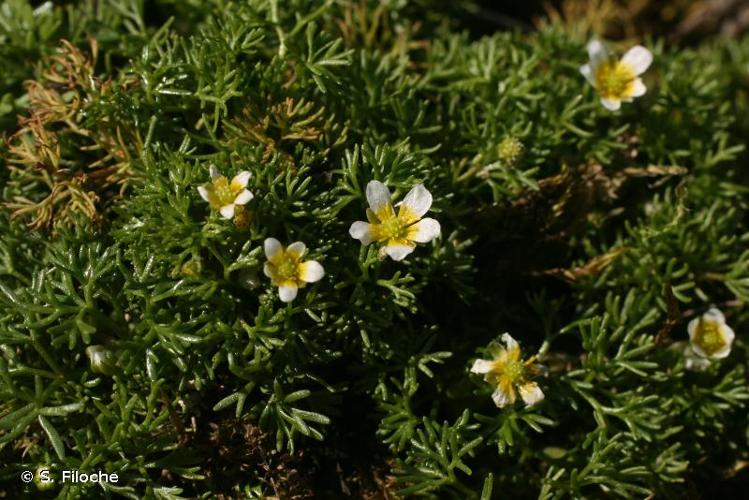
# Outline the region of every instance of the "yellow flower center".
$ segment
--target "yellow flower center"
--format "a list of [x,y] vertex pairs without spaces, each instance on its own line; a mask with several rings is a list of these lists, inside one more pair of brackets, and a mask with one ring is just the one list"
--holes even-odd
[[524,372],[524,366],[522,362],[518,361],[508,361],[504,368],[504,376],[512,383],[516,383],[523,378]]
[[404,239],[408,233],[408,225],[406,220],[402,216],[391,214],[378,214],[379,224],[372,224],[371,229],[373,239],[376,241],[385,241],[395,239]]
[[701,348],[708,356],[711,356],[727,345],[721,332],[721,326],[718,322],[706,320],[701,320],[698,324],[696,334],[694,340],[695,344]]
[[297,261],[289,255],[285,255],[276,266],[276,270],[275,268],[277,278],[281,281],[285,281],[296,277],[298,265]]
[[228,179],[221,175],[212,181],[212,188],[213,194],[218,203],[219,206],[224,206],[233,203],[236,197],[236,195]]
[[381,231],[383,235],[388,238],[397,238],[403,236],[405,232],[406,224],[397,216],[385,221],[381,225]]
[[526,373],[525,365],[519,358],[509,357],[502,357],[495,360],[492,367],[487,375],[487,380],[494,385],[519,385],[525,379]]
[[633,93],[634,87],[634,83],[636,76],[630,65],[619,61],[602,62],[597,68],[595,78],[595,87],[603,98],[612,99],[620,99],[628,97]]

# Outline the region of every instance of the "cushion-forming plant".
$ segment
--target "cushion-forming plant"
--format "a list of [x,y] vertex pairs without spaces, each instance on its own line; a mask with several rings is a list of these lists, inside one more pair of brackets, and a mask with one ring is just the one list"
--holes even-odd
[[[746,328],[749,323],[749,178],[745,145],[749,132],[749,39],[710,41],[691,48],[667,44],[658,38],[616,44],[585,28],[553,22],[533,33],[499,32],[479,36],[457,22],[463,3],[415,1],[249,0],[46,2],[4,0],[0,9],[0,496],[19,498],[39,492],[58,498],[318,498],[421,496],[436,498],[682,498],[688,491],[736,493],[749,456]],[[60,481],[63,470],[117,472],[119,481],[93,484]]]

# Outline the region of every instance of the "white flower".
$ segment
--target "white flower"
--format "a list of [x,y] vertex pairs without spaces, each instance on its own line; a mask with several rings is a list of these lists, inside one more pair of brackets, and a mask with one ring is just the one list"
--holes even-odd
[[53,11],[54,5],[52,1],[46,1],[33,10],[32,14],[36,17],[41,16],[45,16]]
[[280,299],[284,302],[291,302],[296,298],[299,288],[303,288],[308,283],[316,282],[324,277],[324,270],[321,264],[315,261],[301,261],[302,257],[306,250],[305,244],[301,242],[294,242],[285,248],[276,238],[267,238],[264,242],[264,249],[267,260],[264,266],[264,272],[267,277],[271,278],[272,284],[279,287]]
[[689,323],[687,328],[690,340],[690,346],[694,353],[702,358],[713,359],[721,359],[727,357],[731,350],[731,346],[735,336],[734,331],[726,324],[724,314],[716,308],[711,308],[700,317],[695,318]]
[[253,197],[252,193],[246,189],[247,184],[252,174],[247,171],[243,171],[238,174],[229,182],[227,178],[219,174],[215,166],[211,164],[210,169],[211,182],[198,187],[198,191],[201,197],[209,203],[212,209],[219,210],[222,216],[226,219],[233,219],[236,205],[243,205],[249,202]]
[[685,358],[685,366],[687,370],[696,371],[702,371],[706,370],[709,366],[711,362],[709,359],[703,357],[696,354],[690,345],[686,345],[683,349],[683,353]]
[[383,251],[394,260],[399,261],[403,259],[413,251],[417,243],[428,243],[440,235],[440,223],[433,218],[422,218],[430,208],[432,204],[432,194],[421,184],[417,185],[410,190],[401,203],[397,215],[391,201],[391,196],[387,187],[379,181],[370,181],[366,188],[366,194],[369,205],[367,216],[369,222],[359,221],[353,223],[349,231],[351,236],[366,245],[374,241],[384,243]]
[[516,388],[526,405],[533,405],[543,400],[544,395],[537,383],[528,380],[529,377],[537,373],[538,369],[534,364],[535,357],[533,356],[523,362],[519,345],[508,333],[502,335],[503,346],[496,344],[490,346],[489,350],[494,356],[492,360],[476,359],[471,369],[471,373],[484,374],[484,380],[495,387],[492,398],[497,407],[501,408],[514,403],[516,399]]
[[622,101],[631,102],[634,98],[646,94],[646,87],[639,76],[645,72],[652,62],[653,56],[651,52],[643,46],[637,45],[625,53],[619,61],[611,57],[604,45],[598,40],[593,40],[586,45],[590,59],[589,63],[581,66],[580,70],[583,75],[594,87],[600,95],[602,104],[610,110],[619,110]]

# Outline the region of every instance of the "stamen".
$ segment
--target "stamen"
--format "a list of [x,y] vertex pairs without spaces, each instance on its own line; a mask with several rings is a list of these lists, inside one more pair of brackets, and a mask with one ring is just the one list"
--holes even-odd
[[288,254],[284,254],[284,256],[280,263],[276,267],[275,271],[278,278],[282,280],[287,280],[296,277],[298,267],[298,263],[290,256]]
[[399,216],[394,216],[381,222],[381,224],[375,225],[372,232],[375,240],[380,241],[395,239],[401,239],[405,237],[407,232],[407,225]]
[[524,368],[522,363],[517,361],[510,361],[505,366],[504,373],[507,378],[513,383],[517,382],[518,380],[522,378],[524,372]]
[[695,337],[695,343],[708,355],[712,355],[724,347],[726,343],[720,330],[720,324],[716,322],[712,321],[701,320],[698,325]]
[[218,201],[221,206],[229,204],[233,202],[236,197],[232,190],[229,182],[227,178],[223,176],[220,176],[213,181],[213,190]]
[[620,99],[628,97],[632,94],[634,86],[634,81],[636,77],[630,66],[624,63],[615,61],[600,63],[597,69],[595,79],[597,88],[602,97],[610,99]]

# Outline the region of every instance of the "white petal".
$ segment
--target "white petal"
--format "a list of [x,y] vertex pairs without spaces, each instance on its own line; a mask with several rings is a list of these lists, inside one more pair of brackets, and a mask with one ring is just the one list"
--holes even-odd
[[199,186],[197,189],[202,199],[206,201],[210,201],[209,196],[208,190],[203,186]]
[[634,84],[632,92],[631,97],[639,97],[645,94],[647,89],[646,87],[640,78],[636,78],[634,82]]
[[488,373],[491,369],[493,364],[491,361],[482,359],[476,359],[473,364],[470,371],[476,374],[483,374]]
[[46,1],[37,8],[33,10],[33,16],[37,17],[39,16],[43,16],[51,12],[54,6],[52,1]]
[[640,75],[646,71],[652,62],[653,56],[649,50],[642,46],[638,45],[633,47],[625,53],[621,60],[624,63],[628,64],[632,69],[636,75]]
[[392,260],[396,261],[400,261],[413,252],[414,248],[415,247],[403,245],[386,245],[384,249],[386,253]]
[[234,201],[235,206],[236,205],[243,205],[249,202],[253,197],[252,193],[249,190],[245,189],[243,191],[238,194]]
[[271,271],[271,267],[269,263],[267,262],[265,262],[263,267],[263,271],[266,277],[271,278],[273,277],[273,273]]
[[401,205],[408,208],[409,212],[414,216],[416,221],[428,211],[432,204],[433,199],[431,194],[421,183],[412,188],[403,200]]
[[222,216],[226,219],[232,219],[234,215],[235,207],[233,203],[221,207],[220,212]]
[[294,300],[297,296],[298,290],[297,286],[280,286],[279,289],[279,295],[282,302],[290,302]]
[[732,329],[732,328],[725,324],[723,324],[722,327],[722,331],[724,338],[725,342],[730,346],[734,340],[735,338],[735,333]]
[[316,282],[323,278],[325,274],[323,266],[316,261],[308,261],[299,265],[299,278],[304,281],[310,283]]
[[302,242],[298,241],[290,244],[286,249],[287,253],[291,253],[295,257],[300,257],[304,254],[306,250],[306,245]]
[[536,404],[544,399],[544,395],[538,385],[534,382],[530,382],[519,386],[519,390],[521,397],[525,403],[529,406]]
[[373,180],[368,183],[366,189],[366,195],[370,208],[377,213],[385,206],[390,205],[391,197],[389,190],[383,183]]
[[424,218],[408,228],[408,239],[420,243],[426,243],[431,241],[440,235],[440,226],[439,222],[431,218]]
[[370,229],[370,224],[366,222],[360,221],[356,221],[350,226],[349,233],[352,238],[360,240],[362,244],[366,245],[372,242],[372,235]]
[[507,351],[512,350],[518,348],[519,346],[516,340],[509,334],[508,333],[504,333],[501,338],[506,347]]
[[264,241],[264,250],[266,258],[270,259],[274,257],[277,253],[281,251],[283,247],[282,246],[278,239],[272,238],[266,238]]
[[691,353],[685,354],[685,365],[686,369],[693,371],[704,371],[710,364],[710,360],[706,358],[698,356],[693,352],[689,352]]
[[711,308],[703,314],[703,318],[710,321],[714,321],[721,325],[725,325],[725,317],[719,309],[715,308]]
[[603,106],[612,111],[615,111],[620,109],[621,105],[621,101],[619,100],[615,100],[603,99],[602,97],[601,102]]
[[586,64],[582,66],[581,65],[580,70],[581,74],[585,77],[588,82],[592,84],[595,84],[595,79],[593,70],[591,65],[590,64]]
[[220,174],[216,166],[212,164],[209,168],[210,176],[211,180],[215,180],[216,178],[220,177]]
[[508,394],[504,393],[500,388],[496,388],[492,395],[492,399],[498,408],[502,408],[513,402],[512,399]]
[[695,343],[691,343],[691,347],[694,353],[698,356],[704,358],[709,358],[708,354],[700,348],[700,346]]
[[594,68],[600,63],[606,61],[609,57],[608,51],[604,45],[600,40],[595,39],[590,41],[587,45],[587,49],[590,61],[593,68]]
[[725,343],[724,347],[715,352],[711,357],[715,359],[722,359],[727,357],[730,353],[733,341],[735,337],[734,331],[727,325],[723,324],[720,328],[723,339]]
[[710,357],[712,359],[723,359],[727,357],[730,353],[731,349],[731,345],[725,345],[724,347],[713,353]]
[[696,330],[701,318],[697,317],[693,319],[688,323],[687,329],[690,340],[691,341],[695,340],[694,339],[694,335],[696,334]]
[[248,171],[243,171],[239,173],[233,178],[232,183],[240,185],[244,188],[246,186],[252,174]]

